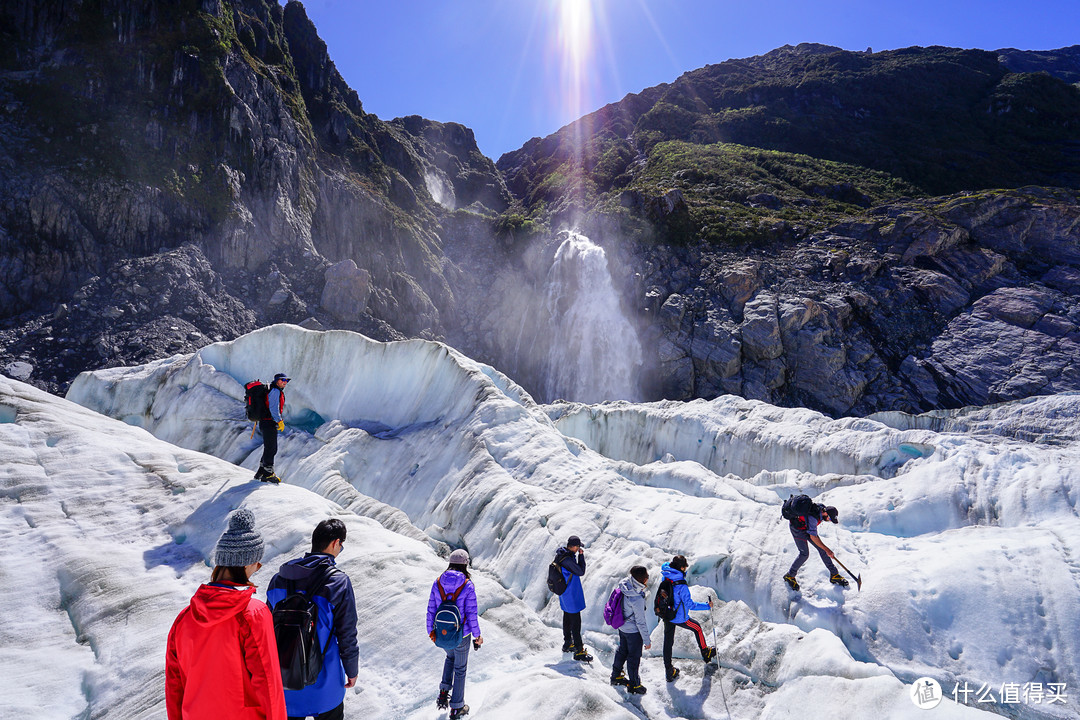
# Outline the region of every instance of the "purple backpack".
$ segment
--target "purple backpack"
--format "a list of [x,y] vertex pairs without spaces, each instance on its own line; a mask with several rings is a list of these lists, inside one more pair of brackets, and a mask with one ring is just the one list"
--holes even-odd
[[604,608],[603,614],[606,624],[616,629],[620,628],[625,623],[625,619],[623,611],[623,594],[621,588],[616,587],[611,593]]

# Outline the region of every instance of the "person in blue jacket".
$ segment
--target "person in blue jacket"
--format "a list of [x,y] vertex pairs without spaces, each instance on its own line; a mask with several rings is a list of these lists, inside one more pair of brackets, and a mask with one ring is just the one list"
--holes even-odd
[[556,551],[555,562],[559,565],[568,587],[560,596],[560,605],[563,611],[563,631],[564,639],[563,652],[574,652],[573,658],[578,661],[589,662],[593,659],[584,646],[581,636],[581,613],[586,606],[581,580],[586,570],[586,564],[580,538],[576,536],[570,536],[565,547],[560,548]]
[[258,423],[264,446],[259,468],[256,473],[254,479],[264,482],[280,483],[281,479],[274,470],[274,461],[278,447],[278,434],[284,431],[283,415],[285,404],[284,390],[290,379],[285,373],[278,373],[271,384],[267,398],[267,408],[269,412],[269,417],[264,417]]
[[469,713],[469,706],[464,703],[464,689],[470,645],[478,651],[483,643],[478,622],[477,602],[475,590],[468,571],[469,557],[465,549],[457,549],[450,553],[448,567],[432,585],[427,611],[427,630],[432,643],[436,642],[435,623],[439,605],[446,599],[453,597],[461,619],[462,638],[455,648],[447,649],[436,707],[440,709],[450,708],[449,718],[455,720]]
[[670,582],[674,600],[675,614],[673,620],[664,620],[664,635],[663,656],[667,681],[672,682],[679,676],[679,670],[672,664],[672,652],[676,627],[682,627],[694,632],[704,661],[709,662],[716,654],[715,648],[707,645],[706,639],[700,624],[688,617],[689,611],[712,610],[711,597],[706,604],[693,601],[686,581],[685,573],[688,567],[688,560],[683,555],[677,555],[668,563],[664,563],[661,568],[663,578]]
[[336,559],[342,551],[347,529],[341,519],[331,518],[318,523],[312,534],[312,550],[302,557],[283,564],[268,586],[267,603],[272,608],[294,591],[305,592],[314,589],[314,600],[317,606],[317,638],[324,650],[323,665],[315,683],[300,690],[284,690],[285,704],[289,720],[313,717],[317,720],[341,720],[344,716],[344,698],[346,689],[354,687],[358,674],[357,616],[353,589],[349,577],[336,567]]

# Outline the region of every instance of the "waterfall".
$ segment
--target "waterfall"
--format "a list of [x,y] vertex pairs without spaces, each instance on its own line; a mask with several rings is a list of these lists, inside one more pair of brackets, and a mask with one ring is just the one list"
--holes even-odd
[[543,401],[548,402],[559,398],[589,403],[611,400],[640,400],[638,374],[642,361],[642,350],[635,328],[623,313],[618,295],[614,287],[605,251],[585,236],[571,232],[558,248],[545,281],[542,311],[546,316],[536,327],[544,328],[533,341],[533,351],[543,353],[543,357],[537,358],[542,369]]

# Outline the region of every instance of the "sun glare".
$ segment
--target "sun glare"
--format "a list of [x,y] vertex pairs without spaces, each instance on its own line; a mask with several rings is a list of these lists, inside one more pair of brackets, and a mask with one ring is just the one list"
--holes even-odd
[[593,44],[593,9],[591,0],[556,0],[558,16],[558,42],[561,82],[566,107],[572,118],[580,117],[585,111],[588,92],[589,76]]

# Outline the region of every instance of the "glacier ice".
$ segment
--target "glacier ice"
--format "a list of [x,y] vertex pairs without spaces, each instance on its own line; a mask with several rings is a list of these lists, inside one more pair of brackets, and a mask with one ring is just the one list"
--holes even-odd
[[[127,425],[5,379],[0,381],[0,405],[12,408],[12,421],[0,425],[0,441],[19,461],[3,468],[4,532],[19,559],[39,543],[62,548],[45,563],[45,608],[31,620],[87,686],[68,706],[144,708],[121,717],[162,716],[153,685],[168,624],[207,571],[205,559],[230,509],[247,502],[266,523],[275,558],[298,553],[312,519],[333,512],[347,518],[365,558],[342,558],[347,572],[370,580],[361,627],[374,662],[346,704],[347,716],[411,717],[427,713],[437,668],[421,628],[426,589],[448,545],[468,548],[477,572],[486,646],[471,661],[467,701],[478,709],[555,718],[586,711],[601,718],[636,715],[604,679],[615,640],[604,628],[600,610],[611,586],[636,562],[654,569],[678,551],[688,556],[694,598],[718,595],[723,602],[698,618],[717,630],[722,670],[702,675],[700,662],[682,661],[685,676],[672,687],[663,682],[658,629],[643,664],[642,713],[655,717],[788,717],[809,695],[828,693],[830,716],[916,717],[907,684],[926,674],[944,686],[1038,682],[1077,685],[1080,607],[1075,426],[1062,425],[1052,446],[1012,436],[894,427],[868,419],[838,419],[726,397],[711,402],[540,406],[507,377],[436,342],[382,343],[349,333],[276,326],[140,368],[118,368],[81,375],[68,398]],[[794,553],[778,512],[783,497],[802,490],[840,508],[841,525],[825,528],[823,538],[864,581],[863,592],[835,590],[814,557],[800,574],[806,592],[794,599],[779,579]],[[560,613],[545,587],[543,566],[570,533],[584,538],[587,556],[585,638],[600,653],[596,668],[569,667],[558,651]],[[278,468],[289,484],[273,488],[250,482],[259,447],[242,415],[242,382],[282,370],[292,375]],[[1072,717],[1080,706],[1072,696],[1064,703],[1011,707],[1021,717]],[[936,711],[946,717],[972,716],[990,708],[945,704]],[[56,611],[73,592],[83,604],[76,623]],[[681,633],[675,657],[695,658],[688,633]],[[0,646],[0,672],[15,665]],[[1039,403],[1025,403],[1021,412],[1037,416]],[[1060,415],[1063,398],[1046,400]],[[84,636],[94,655],[71,638]]]

